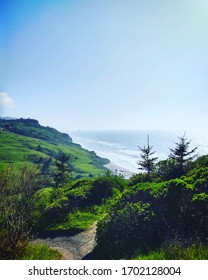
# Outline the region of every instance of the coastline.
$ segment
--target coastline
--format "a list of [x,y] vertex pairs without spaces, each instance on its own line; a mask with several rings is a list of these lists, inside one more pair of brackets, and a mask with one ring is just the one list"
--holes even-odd
[[112,174],[116,174],[120,175],[119,174],[123,175],[126,179],[130,178],[134,173],[135,172],[132,172],[112,162],[109,163],[104,165],[104,167],[105,167],[111,171],[114,173]]

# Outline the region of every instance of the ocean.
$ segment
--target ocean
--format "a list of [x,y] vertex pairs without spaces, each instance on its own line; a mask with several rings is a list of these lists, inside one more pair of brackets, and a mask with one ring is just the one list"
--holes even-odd
[[[149,135],[150,146],[153,146],[153,151],[155,151],[155,156],[160,160],[166,159],[170,153],[170,148],[174,148],[177,141],[178,143],[178,138],[184,135],[176,132],[164,131],[158,131],[152,130],[154,131],[72,131],[68,132],[72,138],[74,143],[81,144],[82,147],[87,149],[91,151],[95,151],[97,155],[102,157],[107,158],[112,162],[107,167],[114,171],[117,170],[117,172],[122,174],[126,177],[130,177],[134,173],[142,172],[137,168],[139,167],[137,163],[140,159],[140,154],[138,146],[147,146],[147,135]],[[200,155],[208,153],[208,146],[206,145],[208,139],[205,137],[200,138],[198,134],[196,135],[186,133],[186,139],[191,140],[190,149],[198,145],[198,154]]]

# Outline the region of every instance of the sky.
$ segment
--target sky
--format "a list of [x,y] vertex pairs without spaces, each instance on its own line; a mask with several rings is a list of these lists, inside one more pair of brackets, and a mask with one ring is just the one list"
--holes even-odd
[[208,0],[107,0],[103,1],[91,0],[0,0],[0,116],[31,118],[38,119],[41,124],[54,127],[62,131],[73,130],[82,130],[161,129],[201,130],[206,131],[208,122],[208,93]]

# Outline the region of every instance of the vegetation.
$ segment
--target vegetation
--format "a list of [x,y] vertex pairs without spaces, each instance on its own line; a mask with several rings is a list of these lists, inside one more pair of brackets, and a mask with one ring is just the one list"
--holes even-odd
[[150,178],[150,174],[155,168],[155,161],[159,158],[157,157],[150,157],[156,152],[152,151],[153,148],[154,147],[149,145],[149,134],[147,137],[147,147],[143,146],[143,147],[138,146],[138,147],[141,152],[141,159],[138,163],[139,166],[142,166],[139,169],[145,170],[147,173],[147,179],[149,182]]
[[69,162],[69,155],[61,154],[57,159],[56,164],[55,162],[56,169],[54,174],[54,178],[55,188],[58,188],[64,186],[65,184],[69,182],[70,170],[68,160]]
[[172,244],[166,247],[161,249],[158,251],[154,251],[150,252],[146,255],[138,255],[133,258],[133,259],[138,260],[207,260],[208,258],[208,246],[201,243],[191,244],[193,245],[188,246],[184,246],[179,243],[175,243],[177,244]]
[[53,144],[58,144],[67,145],[72,142],[72,140],[67,133],[62,133],[53,128],[41,126],[37,120],[31,119],[26,119],[20,118],[22,119],[12,119],[10,120],[0,119],[0,128],[6,131],[7,131],[24,136],[40,139]]
[[22,119],[18,120],[0,120],[0,159],[1,163],[24,163],[33,162],[40,170],[42,175],[51,177],[53,172],[56,167],[57,159],[63,154],[70,157],[70,162],[71,174],[73,178],[90,177],[95,177],[105,173],[107,169],[103,166],[109,162],[109,160],[98,157],[94,152],[90,152],[83,148],[79,145],[72,142],[70,137],[51,128],[41,126],[37,121],[29,119]]
[[69,185],[59,189],[47,188],[40,189],[34,196],[35,203],[34,206],[34,220],[39,231],[69,231],[75,232],[86,229],[91,224],[101,218],[106,212],[114,201],[119,195],[123,186],[127,182],[121,177],[118,184],[118,178],[114,175],[107,174],[96,179],[79,179],[71,182]]
[[[176,145],[176,149],[172,151],[172,155],[169,159],[157,163],[155,170],[148,174],[144,173],[134,175],[129,180],[128,186],[114,204],[102,220],[98,223],[97,232],[97,243],[96,250],[97,258],[102,259],[117,259],[130,258],[134,255],[150,258],[166,259],[170,258],[174,259],[187,258],[194,259],[201,258],[205,258],[207,251],[207,243],[208,229],[207,225],[208,213],[208,206],[207,208],[208,196],[207,192],[208,184],[207,161],[208,157],[204,156],[193,162],[194,157],[189,156],[197,149],[189,150],[190,141],[186,141],[185,134]],[[143,156],[144,164],[146,158]]]
[[5,168],[0,170],[0,198],[1,196],[0,205],[0,257],[4,259],[19,258],[23,253],[28,243],[33,222],[32,211],[33,200],[32,197],[37,190],[39,186],[39,182],[37,176],[37,170],[34,166],[30,165],[25,166],[21,167],[9,165]]
[[62,257],[60,253],[56,250],[52,249],[48,246],[44,244],[28,244],[26,248],[25,249],[24,256],[20,259],[23,260],[60,260]]
[[[152,157],[153,152],[148,139],[146,147],[140,148],[142,155],[140,165],[145,172],[136,174],[127,180],[120,175],[114,175],[107,171],[101,166],[105,161],[92,152],[88,152],[70,141],[64,141],[65,137],[52,129],[41,127],[36,120],[17,120],[12,124],[5,121],[1,123],[0,140],[1,147],[0,154],[1,159],[0,168],[0,259],[61,259],[60,254],[44,245],[30,243],[31,239],[38,234],[60,234],[66,232],[76,233],[86,229],[96,221],[97,227],[95,255],[97,259],[207,259],[208,246],[207,242],[208,230],[208,156],[203,156],[194,160],[193,155],[196,149],[189,149],[190,142],[183,136],[172,150],[170,157],[166,160],[155,163],[156,159]],[[40,129],[42,139],[49,133],[50,141],[45,141],[32,136],[37,133],[36,129]],[[53,138],[57,143],[52,143],[53,133],[57,136]],[[58,135],[64,139],[58,140]]]
[[105,259],[109,259],[130,258],[135,252],[146,253],[153,250],[157,250],[165,244],[177,239],[181,240],[182,244],[188,242],[191,244],[199,241],[205,244],[208,232],[207,221],[208,216],[207,201],[207,195],[203,188],[207,188],[207,177],[200,178],[200,187],[204,191],[200,190],[193,179],[196,175],[195,173],[192,177],[186,177],[165,182],[159,183],[141,183],[127,188],[118,201],[113,206],[103,220],[99,222],[97,233],[97,252],[98,258]]
[[197,147],[196,147],[191,150],[189,150],[189,145],[190,147],[191,140],[187,141],[187,140],[185,137],[185,132],[184,135],[181,137],[179,137],[179,142],[176,143],[176,147],[174,149],[170,149],[171,152],[170,157],[175,163],[175,169],[176,177],[179,177],[185,174],[185,169],[190,162],[194,159],[195,155],[193,156],[192,154],[196,151]]

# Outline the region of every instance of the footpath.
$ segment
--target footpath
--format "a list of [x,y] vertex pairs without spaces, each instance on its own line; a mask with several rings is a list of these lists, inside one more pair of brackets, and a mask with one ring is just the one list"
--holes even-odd
[[33,243],[38,243],[45,244],[49,245],[52,249],[56,249],[57,250],[62,254],[62,260],[73,260],[90,259],[91,257],[92,252],[96,244],[95,238],[96,232],[96,223],[95,223],[88,229],[80,233],[76,234],[72,236],[59,236],[55,237],[39,238],[33,241]]

